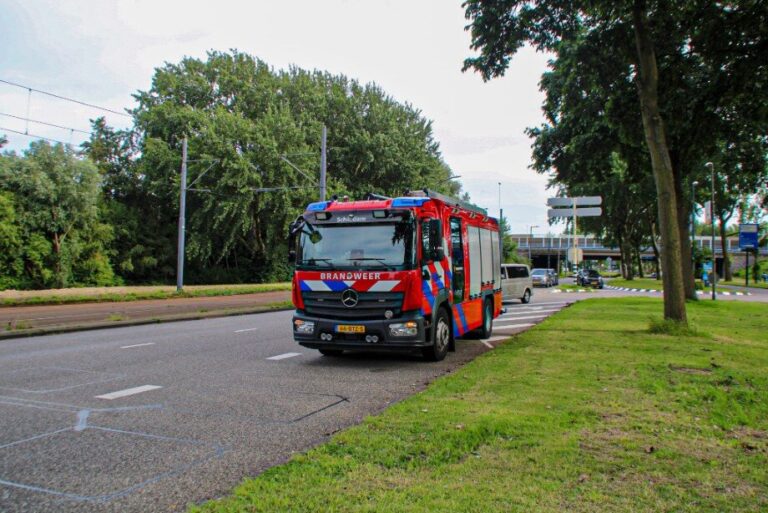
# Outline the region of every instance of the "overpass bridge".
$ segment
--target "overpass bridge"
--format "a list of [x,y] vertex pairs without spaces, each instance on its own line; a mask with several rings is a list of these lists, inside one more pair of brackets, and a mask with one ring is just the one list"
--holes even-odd
[[[517,244],[519,253],[523,256],[528,256],[529,247],[533,267],[549,267],[554,268],[567,259],[567,249],[573,246],[573,236],[571,235],[512,234],[512,238]],[[605,260],[609,258],[615,261],[620,260],[621,256],[618,247],[604,245],[599,237],[579,235],[577,239],[578,247],[582,249],[585,260]],[[733,269],[739,269],[745,265],[746,253],[739,249],[738,237],[729,237],[726,242]],[[711,236],[697,236],[695,240],[696,246],[701,249],[711,250]],[[719,271],[722,265],[722,249],[720,239],[718,236],[715,240],[715,254]],[[642,249],[641,258],[645,261],[654,261],[655,257],[652,247],[648,246]],[[768,248],[760,248],[759,255],[763,258],[768,257]]]

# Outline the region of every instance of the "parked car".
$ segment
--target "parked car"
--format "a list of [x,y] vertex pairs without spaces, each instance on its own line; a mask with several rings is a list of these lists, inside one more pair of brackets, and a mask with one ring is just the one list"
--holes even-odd
[[502,264],[501,274],[502,280],[502,288],[503,300],[519,299],[523,303],[529,303],[533,294],[533,284],[529,269],[527,265],[519,264]]
[[555,286],[559,285],[559,276],[556,270],[551,268],[547,270],[550,277],[550,283]]
[[543,268],[534,268],[531,273],[532,282],[534,286],[540,286],[547,287],[551,286],[551,279],[548,270]]
[[603,278],[597,270],[591,269],[582,272],[581,281],[581,286],[588,286],[595,287],[600,289],[604,289],[604,282]]

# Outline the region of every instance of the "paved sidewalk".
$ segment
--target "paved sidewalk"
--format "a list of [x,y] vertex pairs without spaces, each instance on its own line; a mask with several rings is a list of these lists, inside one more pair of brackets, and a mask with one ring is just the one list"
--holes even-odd
[[263,293],[222,296],[152,300],[143,300],[127,302],[113,302],[7,307],[0,307],[0,339],[13,337],[116,326],[121,326],[242,314],[284,308],[290,300],[290,290]]

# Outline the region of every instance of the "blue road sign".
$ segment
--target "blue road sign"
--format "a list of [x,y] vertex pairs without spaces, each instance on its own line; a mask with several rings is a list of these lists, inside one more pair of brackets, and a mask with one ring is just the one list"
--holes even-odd
[[758,246],[758,235],[759,225],[755,223],[739,224],[739,246],[741,250],[752,249],[756,249]]

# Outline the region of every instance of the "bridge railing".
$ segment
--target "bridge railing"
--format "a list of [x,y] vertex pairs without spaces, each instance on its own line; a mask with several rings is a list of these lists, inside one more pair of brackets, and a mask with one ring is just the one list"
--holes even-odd
[[[550,237],[535,235],[531,238],[526,235],[513,235],[513,239],[517,242],[518,248],[524,250],[555,252],[565,251],[572,246],[572,236],[554,236]],[[585,236],[578,236],[577,243],[580,248],[590,251],[602,251],[614,253],[619,253],[618,247],[605,245],[600,238]],[[695,242],[696,246],[701,249],[711,249],[711,236],[697,236]],[[728,251],[732,253],[742,253],[739,247],[737,237],[727,238]],[[715,246],[715,254],[722,254],[722,248],[720,239],[716,237]],[[760,248],[759,255],[768,255],[768,248]],[[644,248],[643,253],[653,253],[652,247]]]

